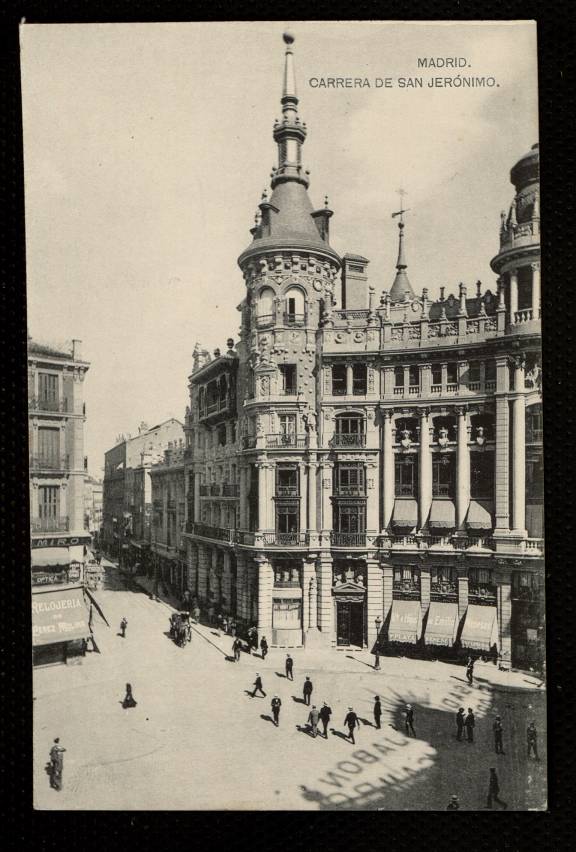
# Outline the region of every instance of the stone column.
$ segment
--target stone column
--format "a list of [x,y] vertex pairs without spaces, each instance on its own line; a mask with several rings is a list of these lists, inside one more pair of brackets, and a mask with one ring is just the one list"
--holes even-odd
[[194,472],[194,523],[199,522],[201,518],[201,507],[200,488],[201,474],[198,472]]
[[515,531],[522,531],[525,536],[526,523],[525,518],[525,398],[523,394],[524,388],[524,365],[523,361],[518,361],[515,371],[515,391],[520,392],[513,402],[513,435],[512,458],[513,480],[512,527]]
[[426,614],[430,606],[431,588],[431,576],[430,567],[422,565],[420,572],[421,596],[421,607],[422,619]]
[[258,621],[257,626],[259,639],[265,635],[269,643],[271,642],[272,618],[272,600],[274,580],[273,570],[269,561],[265,557],[261,556],[257,558],[258,578],[258,598],[257,605]]
[[395,495],[395,472],[394,468],[395,462],[393,448],[393,411],[384,411],[383,416],[383,465],[382,474],[383,478],[382,489],[382,501],[383,505],[382,516],[382,531],[386,531],[391,521],[393,511]]
[[539,262],[531,264],[532,274],[532,318],[537,320],[540,316],[541,287],[540,274],[540,264]]
[[306,466],[303,460],[298,462],[299,480],[299,530],[301,533],[306,531],[307,527],[307,502],[308,484],[306,474]]
[[231,560],[231,554],[229,550],[224,550],[223,557],[224,565],[221,584],[222,600],[225,601],[225,608],[226,612],[230,612],[231,607],[232,589]]
[[316,484],[317,476],[317,464],[315,460],[311,459],[308,464],[308,477],[307,481],[308,491],[308,529],[311,531],[317,531],[317,488]]
[[379,473],[377,463],[374,459],[373,461],[368,461],[366,468],[366,492],[367,496],[366,519],[366,530],[372,532],[379,533],[379,519],[380,515],[379,508],[379,498],[378,477]]
[[240,509],[239,518],[239,528],[246,531],[248,527],[248,493],[247,480],[249,471],[250,470],[244,467],[239,467],[239,505]]
[[447,388],[448,378],[447,363],[441,363],[441,381],[442,393],[445,393]]
[[497,591],[498,642],[498,649],[502,657],[503,662],[511,663],[511,611],[512,607],[511,596],[511,572],[507,569],[498,571],[496,575]]
[[268,500],[267,489],[267,465],[263,462],[257,462],[258,476],[258,530],[262,531],[267,529],[268,506],[267,505]]
[[420,441],[419,464],[419,528],[424,527],[430,511],[432,499],[432,456],[430,448],[430,431],[428,410],[422,409],[420,413]]
[[352,364],[346,364],[346,396],[353,396],[353,369]]
[[515,323],[515,315],[518,310],[518,271],[515,269],[509,271],[510,291],[510,324]]
[[495,484],[495,502],[496,530],[508,530],[510,522],[509,515],[509,406],[507,394],[509,387],[509,373],[507,356],[503,356],[496,359],[497,382],[496,413]]
[[247,568],[246,567],[246,555],[239,552],[236,556],[236,617],[248,619],[245,597],[245,576]]
[[321,463],[320,474],[321,480],[322,518],[321,527],[324,539],[328,540],[329,534],[333,527],[332,504],[331,500],[333,487],[333,463],[323,460]]
[[383,608],[382,615],[383,623],[387,621],[393,602],[393,566],[385,563],[381,565],[383,586]]
[[458,529],[464,529],[464,524],[470,501],[470,454],[468,442],[468,419],[466,409],[462,407],[458,409],[457,448],[456,505],[456,521]]
[[431,381],[431,364],[423,364],[420,368],[420,393],[422,398],[426,398],[430,395]]
[[314,559],[304,558],[302,572],[302,625],[304,636],[309,628],[310,618],[309,608],[310,606],[309,587],[310,582],[315,573]]
[[333,629],[332,574],[333,563],[331,557],[323,555],[319,558],[317,565],[317,621],[318,626],[325,637],[325,641],[328,646],[331,642]]
[[206,546],[199,544],[198,547],[198,577],[197,581],[198,591],[198,599],[205,605],[207,598],[208,575],[210,554]]
[[389,399],[394,396],[394,367],[385,367],[383,373],[383,380],[384,398]]
[[266,466],[266,479],[267,483],[266,494],[266,506],[267,512],[266,516],[267,530],[273,530],[276,528],[275,509],[275,502],[274,497],[276,489],[275,481],[276,473],[276,467],[275,463],[268,462]]
[[408,395],[409,381],[410,375],[409,377],[410,369],[406,364],[403,368],[403,396]]
[[466,568],[459,568],[457,581],[458,589],[458,617],[460,621],[467,611],[468,605],[468,592],[469,586],[467,570]]
[[377,641],[376,620],[378,617],[383,624],[383,574],[379,562],[375,559],[366,559],[367,571],[367,596],[366,601],[367,623],[367,640],[368,650],[371,651]]

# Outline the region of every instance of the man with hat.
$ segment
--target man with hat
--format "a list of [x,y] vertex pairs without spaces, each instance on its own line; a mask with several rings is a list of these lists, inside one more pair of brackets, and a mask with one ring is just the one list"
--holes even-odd
[[311,727],[312,737],[316,738],[317,734],[318,724],[320,716],[319,712],[314,704],[309,714],[308,721]]
[[355,744],[354,733],[356,727],[360,728],[360,723],[357,715],[354,711],[352,707],[348,707],[348,712],[345,718],[344,723],[348,728],[349,732],[349,738],[352,744]]
[[454,794],[455,795],[452,795],[449,803],[446,809],[447,810],[459,810],[460,808],[458,796]]
[[293,659],[289,652],[286,657],[285,665],[285,669],[286,679],[293,680]]
[[60,746],[60,738],[54,738],[54,743],[50,751],[50,783],[51,787],[58,791],[61,791],[63,786],[62,776],[63,772],[63,754],[66,750],[64,747]]
[[407,736],[411,735],[415,737],[415,732],[413,724],[414,716],[414,712],[413,708],[411,704],[406,704],[405,715],[405,727]]
[[377,694],[375,697],[375,701],[373,711],[376,729],[381,729],[381,720],[382,710],[381,705],[380,698]]
[[281,704],[281,700],[278,695],[274,695],[274,696],[271,702],[271,708],[273,716],[274,723],[277,728],[279,724],[279,716]]
[[263,689],[262,680],[260,675],[257,672],[254,684],[254,689],[252,693],[250,693],[252,697],[255,697],[257,690],[261,693],[263,697],[266,697],[266,694]]

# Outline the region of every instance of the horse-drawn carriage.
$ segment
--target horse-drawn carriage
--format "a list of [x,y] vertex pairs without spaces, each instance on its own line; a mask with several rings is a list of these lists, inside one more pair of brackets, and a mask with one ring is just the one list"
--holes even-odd
[[183,647],[186,643],[191,641],[192,635],[190,617],[190,613],[185,611],[171,613],[170,619],[170,636],[178,646]]

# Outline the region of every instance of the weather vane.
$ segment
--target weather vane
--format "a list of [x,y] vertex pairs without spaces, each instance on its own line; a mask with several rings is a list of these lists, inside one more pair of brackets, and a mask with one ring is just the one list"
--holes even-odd
[[392,218],[395,218],[396,216],[400,216],[400,222],[403,223],[403,213],[409,212],[409,208],[403,208],[403,197],[408,194],[404,189],[400,188],[401,189],[396,190],[400,197],[400,210],[392,213]]

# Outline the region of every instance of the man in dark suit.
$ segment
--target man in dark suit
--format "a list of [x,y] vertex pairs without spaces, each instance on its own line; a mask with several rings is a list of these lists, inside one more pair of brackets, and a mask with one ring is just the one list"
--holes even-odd
[[255,697],[257,690],[261,693],[263,697],[266,697],[266,694],[263,689],[262,681],[261,676],[257,672],[256,677],[254,684],[254,689],[250,696]]
[[319,712],[319,716],[322,723],[323,729],[323,734],[325,739],[327,739],[327,733],[332,711],[331,707],[325,702]]
[[275,695],[271,702],[271,708],[273,716],[275,726],[278,727],[279,723],[279,716],[281,704],[281,700],[278,695]]
[[354,733],[356,727],[360,728],[360,723],[357,715],[354,711],[352,707],[348,707],[348,712],[345,718],[344,723],[348,728],[349,733],[348,736],[352,744],[355,744]]
[[313,685],[308,676],[306,676],[305,681],[303,685],[303,691],[304,703],[309,706],[311,702],[311,696],[313,689]]
[[501,806],[503,810],[507,810],[507,803],[500,799],[499,794],[500,790],[495,768],[490,768],[489,789],[487,799],[487,808],[491,810],[493,801],[497,802]]
[[500,716],[496,716],[493,726],[494,739],[495,749],[496,754],[504,754],[503,747],[503,728]]
[[287,679],[293,680],[293,659],[288,652],[285,663],[285,671]]
[[462,741],[463,732],[464,724],[464,708],[460,707],[456,715],[456,719],[457,731],[456,737],[458,741]]
[[375,701],[373,711],[376,729],[381,729],[381,721],[382,711],[380,697],[375,695]]
[[469,742],[474,742],[474,735],[475,719],[474,714],[471,708],[468,708],[468,712],[466,718],[465,716],[464,724],[466,728],[467,740]]

